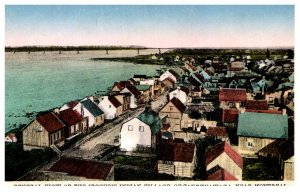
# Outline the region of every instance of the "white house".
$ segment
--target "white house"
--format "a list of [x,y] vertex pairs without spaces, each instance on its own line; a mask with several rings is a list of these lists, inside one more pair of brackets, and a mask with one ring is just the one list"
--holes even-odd
[[178,88],[169,93],[169,98],[170,100],[174,97],[178,98],[182,103],[186,105],[188,103],[188,99],[189,97],[188,98],[189,91],[188,89],[182,86],[180,87],[176,87]]
[[75,100],[76,101],[71,101],[67,103],[64,104],[59,110],[59,111],[63,111],[67,109],[72,108],[73,109],[79,102]]
[[105,115],[105,119],[113,119],[121,115],[122,111],[122,105],[114,96],[110,95],[111,96],[104,96],[100,98],[100,103],[99,101],[98,107],[103,111]]
[[93,102],[89,99],[87,99],[78,103],[73,109],[80,113],[83,117],[87,117],[88,119],[88,125],[89,129],[91,127],[99,126],[104,123],[104,112]]
[[167,78],[171,78],[176,84],[177,79],[176,76],[177,76],[175,72],[172,70],[168,70],[166,71],[160,76],[159,81],[162,81],[166,79]]
[[138,99],[141,94],[141,92],[137,90],[137,88],[136,87],[132,85],[129,85],[127,86],[120,91],[120,93],[129,93],[131,94],[130,101],[130,108],[135,108],[137,107],[137,103]]
[[120,145],[121,150],[129,151],[133,151],[139,147],[152,147],[156,146],[157,138],[156,140],[157,135],[162,127],[163,127],[162,122],[158,115],[154,112],[149,109],[147,109],[137,117],[130,120],[126,122],[122,125],[120,136],[120,141],[121,147]]
[[5,138],[5,142],[9,142],[10,143],[15,142],[13,143],[17,142],[17,139],[14,133],[12,133],[8,134]]

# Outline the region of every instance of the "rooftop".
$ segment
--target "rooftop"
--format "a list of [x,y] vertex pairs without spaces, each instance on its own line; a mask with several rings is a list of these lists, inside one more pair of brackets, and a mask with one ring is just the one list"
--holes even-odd
[[160,147],[158,153],[158,159],[161,160],[169,161],[188,162],[192,162],[194,158],[195,146],[195,144],[191,143],[180,143],[172,142],[170,143],[166,142],[162,142],[160,145]]
[[219,99],[220,103],[222,101],[245,101],[247,100],[246,89],[227,88],[221,88],[219,94]]
[[60,111],[60,113],[58,115],[61,120],[67,125],[70,126],[78,123],[82,121],[83,119],[83,118],[78,112],[73,110],[73,109],[70,108],[62,111]]
[[154,135],[160,131],[161,128],[162,130],[163,125],[161,120],[158,114],[151,110],[147,108],[146,107],[145,111],[140,114],[137,118],[141,121],[150,126],[152,135]]
[[50,133],[53,133],[64,128],[65,126],[65,125],[53,112],[49,112],[49,113],[44,114],[37,117],[37,121]]
[[81,104],[95,117],[99,116],[100,115],[104,114],[104,112],[93,102],[89,99],[83,101],[81,101]]
[[238,180],[237,178],[232,175],[224,169],[220,167],[221,168],[217,169],[213,172],[207,176],[207,180],[212,181],[234,181]]
[[246,109],[259,110],[268,110],[268,102],[265,100],[247,100],[245,105]]

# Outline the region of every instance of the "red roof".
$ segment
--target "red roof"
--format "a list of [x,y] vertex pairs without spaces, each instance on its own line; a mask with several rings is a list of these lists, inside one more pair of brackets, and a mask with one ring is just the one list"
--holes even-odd
[[122,105],[113,95],[110,95],[109,94],[108,99],[114,106],[115,107],[117,108]]
[[222,168],[221,168],[211,174],[207,176],[207,180],[212,181],[232,181],[239,180],[224,169]]
[[242,89],[226,88],[221,88],[219,94],[219,99],[220,103],[222,101],[245,101],[247,100],[246,89]]
[[167,78],[163,80],[163,82],[166,81],[168,81],[172,83],[173,85],[175,82],[172,78],[168,77]]
[[247,109],[244,111],[248,112],[263,113],[273,114],[277,114],[281,115],[282,113],[282,111],[270,110],[259,110]]
[[237,123],[238,121],[239,110],[235,109],[223,109],[222,118],[222,122],[225,123]]
[[126,88],[136,97],[137,97],[141,94],[139,90],[137,90],[137,88],[135,86],[131,85],[127,85]]
[[240,154],[235,151],[227,142],[221,142],[214,146],[206,155],[206,166],[216,159],[218,157],[223,153],[225,152],[229,157],[230,158],[241,168],[243,168],[243,159]]
[[121,81],[119,82],[115,82],[113,88],[115,86],[119,87],[117,88],[121,90],[122,89],[127,85],[131,85],[131,82],[129,81]]
[[189,67],[190,68],[194,71],[198,70],[197,69],[196,67],[191,64],[187,64]]
[[163,128],[161,129],[165,130],[168,130],[170,128],[170,124],[163,124]]
[[240,67],[228,67],[228,71],[241,71],[245,68]]
[[65,125],[54,113],[50,112],[49,113],[41,115],[37,117],[37,121],[50,133],[53,133],[59,130],[60,130],[65,127]]
[[214,73],[210,70],[208,69],[203,70],[210,76],[212,76]]
[[58,115],[61,120],[67,125],[70,126],[78,123],[82,121],[83,119],[83,117],[76,111],[70,108],[62,111],[60,111],[60,113]]
[[193,143],[179,143],[171,142],[173,143],[165,142],[161,142],[159,147],[158,154],[158,159],[161,160],[169,161],[188,162],[192,162],[194,158],[195,146],[195,144]]
[[67,173],[72,176],[84,177],[88,179],[94,179],[105,180],[113,167],[113,164],[109,164],[105,163],[92,161],[88,160],[83,160],[67,158],[62,157],[61,159],[50,168],[50,171]]
[[268,102],[265,100],[247,100],[246,103],[245,107],[246,109],[259,110],[268,110]]
[[178,98],[174,97],[173,97],[170,102],[182,113],[186,110],[186,107]]
[[195,75],[195,77],[202,82],[206,81],[205,80],[203,76],[203,75],[198,72],[193,74]]
[[66,104],[71,108],[73,108],[80,102],[76,101],[72,101]]
[[225,127],[209,127],[206,133],[207,136],[215,136],[224,137],[228,136],[227,132]]

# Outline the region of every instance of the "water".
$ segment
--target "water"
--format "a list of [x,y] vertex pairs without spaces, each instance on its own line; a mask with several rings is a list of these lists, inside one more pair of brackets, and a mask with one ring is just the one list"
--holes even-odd
[[[96,91],[101,91],[105,92],[107,88],[112,86],[115,81],[125,80],[130,78],[135,74],[157,75],[156,70],[160,66],[150,65],[136,65],[132,63],[103,61],[93,61],[89,58],[100,57],[112,57],[135,56],[138,52],[135,50],[123,50],[119,51],[110,51],[107,56],[105,51],[87,51],[78,53],[74,52],[63,52],[59,55],[58,52],[46,52],[44,55],[42,52],[22,53],[5,53],[5,131],[15,128],[21,124],[26,124],[30,122],[30,118],[25,117],[26,112],[35,112],[47,110],[56,107],[58,107],[69,101],[82,98],[89,95],[93,95]],[[140,54],[148,54],[157,53],[159,50],[140,50]]]

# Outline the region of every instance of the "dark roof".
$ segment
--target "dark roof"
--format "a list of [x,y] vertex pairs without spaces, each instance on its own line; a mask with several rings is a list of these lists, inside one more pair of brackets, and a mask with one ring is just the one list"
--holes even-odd
[[238,180],[237,178],[232,175],[227,171],[224,169],[220,167],[220,168],[215,171],[207,176],[207,180],[212,181],[233,181]]
[[122,105],[113,95],[109,95],[108,98],[108,99],[113,105],[113,106],[117,108]]
[[146,108],[145,111],[140,114],[137,118],[141,121],[148,125],[150,125],[149,126],[151,130],[152,135],[154,135],[160,131],[162,129],[163,125],[161,120],[158,114],[151,110],[152,109]]
[[142,93],[138,90],[137,89],[135,86],[131,85],[127,85],[126,88],[136,97],[137,97]]
[[276,140],[272,142],[258,151],[259,155],[261,153],[267,154],[271,154],[275,156],[279,156],[280,152],[279,154],[278,147],[279,145],[285,141],[281,139],[276,139]]
[[165,142],[161,142],[159,146],[158,153],[158,160],[172,161],[185,162],[192,162],[194,157],[195,148],[195,144],[191,143],[174,143],[176,142],[169,143]]
[[147,78],[147,75],[142,75],[136,74],[132,77],[135,78]]
[[194,86],[198,87],[202,84],[196,80],[193,76],[189,76],[187,80]]
[[279,139],[280,138],[288,138],[288,119],[287,115],[283,115],[273,114],[261,113],[245,112],[240,114],[239,115],[238,124],[237,135],[242,136],[250,137],[267,138]]
[[49,113],[44,114],[37,117],[37,121],[50,133],[53,133],[64,128],[65,126],[65,125],[53,112],[49,112]]
[[182,113],[186,110],[186,107],[178,98],[174,97],[173,97],[170,102]]
[[172,78],[168,77],[167,78],[163,80],[163,82],[166,81],[168,81],[172,83],[173,85],[175,82]]
[[213,161],[218,157],[224,152],[241,168],[243,169],[243,160],[242,156],[238,153],[226,142],[221,142],[214,146],[206,155],[206,165],[210,164]]
[[83,160],[68,158],[62,157],[59,161],[54,164],[50,169],[50,171],[67,173],[72,176],[84,177],[88,179],[94,179],[105,180],[112,169],[113,168],[113,164],[109,164],[101,162],[97,162],[88,160]]
[[242,89],[228,88],[221,88],[219,94],[219,99],[220,103],[222,101],[245,101],[247,100],[246,89]]
[[181,68],[186,72],[190,72],[189,71],[186,67],[182,66]]
[[265,100],[247,100],[246,103],[245,107],[247,108],[245,109],[261,110],[268,110],[268,102]]
[[215,136],[224,137],[228,136],[227,132],[225,127],[209,127],[206,133],[207,136]]
[[104,114],[104,112],[93,102],[89,99],[83,101],[81,101],[81,104],[95,117],[99,116],[100,115]]
[[116,86],[121,90],[122,89],[127,85],[130,85],[131,84],[130,81],[121,81],[119,82],[115,82],[113,86],[113,87]]
[[60,111],[60,113],[58,115],[61,120],[68,126],[70,126],[78,123],[82,121],[83,119],[83,118],[78,112],[73,110],[73,109],[70,108],[62,111]]
[[71,108],[73,108],[80,102],[76,100],[74,101],[72,101],[66,104]]
[[244,111],[249,112],[261,113],[276,114],[282,114],[282,111],[272,110],[257,110],[251,109],[247,109]]
[[223,109],[222,118],[222,122],[225,123],[237,123],[238,121],[239,110],[232,108],[234,109]]
[[163,130],[168,130],[170,128],[170,124],[163,124]]
[[267,154],[271,154],[275,156],[279,156],[284,160],[286,160],[293,156],[294,156],[294,143],[292,139],[285,140],[281,139],[276,139],[276,140],[266,146],[257,152],[260,153]]
[[170,69],[168,71],[177,78],[179,76],[174,70]]
[[183,86],[180,86],[180,90],[181,90],[186,93],[187,96],[189,93],[189,89]]
[[202,74],[198,72],[196,73],[194,73],[194,75],[199,81],[204,82],[205,80]]

